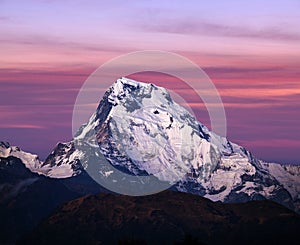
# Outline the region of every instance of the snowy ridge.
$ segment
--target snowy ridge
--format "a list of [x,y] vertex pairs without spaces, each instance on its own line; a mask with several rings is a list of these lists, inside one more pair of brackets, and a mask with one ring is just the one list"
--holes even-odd
[[[9,142],[0,142],[0,157],[4,158],[13,157],[20,159],[23,163],[30,171],[35,173],[53,178],[64,178],[74,176],[80,173],[79,167],[74,167],[74,163],[76,163],[79,161],[80,153],[76,151],[72,152],[67,158],[65,154],[56,157],[53,163],[49,165],[51,153],[48,157],[45,162],[40,161],[37,155],[22,151],[19,147],[15,146],[10,146]],[[66,149],[72,150],[68,146],[73,143],[68,143]]]
[[44,172],[43,171],[39,171],[41,167],[42,162],[39,159],[37,155],[29,153],[22,151],[19,147],[15,146],[9,146],[11,145],[7,142],[0,142],[0,157],[5,158],[10,157],[10,156],[18,158],[23,162],[25,166],[33,172],[39,173],[40,174],[44,174]]
[[275,177],[278,182],[282,184],[285,189],[290,193],[293,199],[294,200],[298,200],[296,204],[296,207],[299,212],[300,210],[300,166],[298,165],[283,165],[275,163],[268,163],[262,162],[263,166],[269,173]]
[[[223,157],[221,161],[217,170],[213,172],[209,180],[202,184],[208,190],[213,190],[213,192],[207,192],[204,196],[214,201],[224,201],[226,197],[230,194],[231,190],[235,187],[242,184],[242,180],[241,176],[246,172],[252,177],[256,172],[255,167],[249,163],[249,160],[243,156],[235,153],[230,156]],[[245,190],[247,193],[247,188],[251,186],[251,184],[245,185]],[[249,192],[246,194],[252,194]]]

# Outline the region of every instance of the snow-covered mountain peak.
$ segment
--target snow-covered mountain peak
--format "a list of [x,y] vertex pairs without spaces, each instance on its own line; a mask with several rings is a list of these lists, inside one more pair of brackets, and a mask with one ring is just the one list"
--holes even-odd
[[[132,174],[137,174],[145,172],[152,174],[161,179],[167,181],[174,183],[188,172],[193,171],[197,172],[200,178],[208,178],[211,172],[216,167],[221,154],[218,149],[213,143],[209,141],[210,137],[208,129],[202,125],[184,108],[172,100],[168,91],[164,88],[149,84],[137,82],[126,78],[122,78],[117,80],[110,89],[99,105],[96,114],[92,116],[85,128],[79,136],[90,135],[90,130],[96,130],[97,140],[101,151],[114,166],[124,168]],[[120,164],[120,159],[124,160]]]
[[[254,158],[252,154],[243,147],[233,143],[211,131],[195,119],[189,112],[174,101],[166,89],[150,84],[138,82],[125,78],[120,78],[108,89],[95,112],[91,117],[87,124],[80,129],[76,140],[85,141],[96,134],[96,140],[92,145],[98,144],[98,149],[113,166],[132,175],[154,175],[159,179],[176,185],[178,190],[202,195],[213,200],[218,200],[227,202],[242,201],[266,198],[276,200],[280,194],[283,203],[287,206],[292,207],[292,200],[297,200],[297,196],[289,197],[287,189],[280,185],[281,180],[277,172],[272,175],[268,169],[262,167],[261,161]],[[294,208],[298,209],[298,204],[294,204]],[[108,174],[104,171],[99,171],[104,173],[104,177]],[[296,182],[292,186],[300,184]]]
[[[151,175],[174,186],[177,190],[201,195],[215,201],[234,202],[242,202],[250,200],[265,199],[273,200],[300,212],[299,190],[300,182],[300,166],[293,168],[280,165],[264,163],[256,158],[244,148],[212,132],[185,109],[174,101],[166,89],[152,84],[139,82],[126,78],[120,78],[106,91],[97,108],[86,124],[82,125],[71,142],[57,144],[44,163],[37,162],[38,167],[31,170],[56,178],[62,178],[74,176],[82,173],[88,166],[86,159],[92,159],[99,164],[94,174],[110,180],[117,181],[115,177],[116,168],[130,175]],[[0,143],[0,157],[18,153],[6,143]],[[31,166],[22,155],[18,156],[27,166]]]

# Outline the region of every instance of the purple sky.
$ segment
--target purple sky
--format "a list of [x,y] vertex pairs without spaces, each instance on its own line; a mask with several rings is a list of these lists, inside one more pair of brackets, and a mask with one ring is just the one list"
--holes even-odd
[[[5,140],[24,149],[39,154],[43,159],[58,141],[69,141],[72,136],[72,112],[77,93],[88,76],[99,66],[110,59],[128,52],[149,49],[171,51],[185,56],[205,70],[217,87],[224,103],[228,122],[228,138],[248,148],[259,158],[269,161],[300,164],[300,30],[300,2],[296,0],[276,1],[185,1],[59,1],[55,0],[35,1],[0,1],[0,84],[1,90],[0,103],[0,140]],[[189,101],[195,110],[200,121],[209,125],[207,114],[201,103],[189,95]],[[189,93],[185,90],[177,89],[178,94]]]

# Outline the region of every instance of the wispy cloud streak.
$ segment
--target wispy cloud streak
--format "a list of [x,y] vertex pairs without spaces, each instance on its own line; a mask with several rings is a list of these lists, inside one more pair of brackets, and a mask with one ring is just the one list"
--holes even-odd
[[145,31],[163,33],[185,34],[192,35],[198,35],[219,36],[241,38],[248,38],[273,40],[296,41],[300,41],[300,33],[288,32],[283,29],[284,28],[274,27],[273,28],[267,27],[260,30],[245,26],[231,25],[216,23],[200,20],[183,19],[183,20],[177,19],[175,20],[161,19],[158,21],[149,22],[141,24],[137,27]]

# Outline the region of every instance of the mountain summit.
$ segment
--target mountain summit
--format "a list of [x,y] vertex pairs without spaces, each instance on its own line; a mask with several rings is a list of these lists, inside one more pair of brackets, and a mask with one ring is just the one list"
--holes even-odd
[[[282,204],[300,213],[300,166],[283,165],[272,163],[266,163],[257,159],[243,147],[231,142],[226,138],[217,135],[195,119],[187,110],[172,100],[168,91],[164,88],[151,84],[139,82],[126,78],[120,78],[106,91],[95,112],[86,124],[82,125],[72,141],[67,143],[59,143],[48,157],[45,162],[38,165],[40,169],[48,169],[40,173],[58,178],[75,176],[84,172],[87,167],[84,160],[87,155],[97,156],[101,153],[107,162],[117,170],[133,176],[153,176],[162,181],[167,182],[176,190],[201,195],[214,201],[231,202],[245,202],[251,200],[269,199]],[[109,178],[114,175],[114,170],[107,170],[105,163],[99,167],[96,174],[101,175],[101,178]]]

